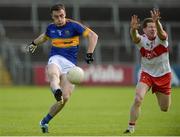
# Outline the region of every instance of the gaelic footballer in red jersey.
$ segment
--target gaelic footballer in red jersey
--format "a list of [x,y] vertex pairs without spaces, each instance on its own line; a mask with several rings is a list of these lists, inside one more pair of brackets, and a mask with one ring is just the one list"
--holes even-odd
[[151,17],[149,18],[144,19],[144,20],[141,26],[143,30],[144,34],[140,35],[138,30],[139,30],[140,25],[139,23],[140,21],[137,15],[133,15],[131,18],[131,26],[130,33],[132,40],[136,45],[140,52],[141,56],[141,74],[135,90],[136,94],[135,93],[135,98],[130,111],[130,115],[129,124],[127,129],[124,133],[133,133],[135,130],[135,125],[140,113],[140,108],[143,101],[145,94],[150,90],[148,89],[152,89],[152,92],[156,95],[161,111],[168,111],[169,108],[171,103],[171,72],[169,60],[168,39],[167,33],[164,30],[160,21],[160,11],[157,9],[153,9],[150,13]]

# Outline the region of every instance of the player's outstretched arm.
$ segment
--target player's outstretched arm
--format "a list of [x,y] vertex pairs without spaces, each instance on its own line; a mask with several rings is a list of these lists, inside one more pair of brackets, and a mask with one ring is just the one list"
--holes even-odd
[[45,34],[44,32],[43,34],[42,34],[29,44],[26,48],[28,52],[34,53],[35,49],[36,51],[37,46],[47,41],[48,39],[48,38]]
[[138,32],[139,26],[140,28],[140,22],[139,24],[140,21],[137,15],[133,15],[131,18],[130,29],[130,34],[133,42],[135,43],[139,43],[140,41],[140,36]]
[[165,40],[167,38],[167,34],[164,30],[161,23],[160,22],[160,17],[161,19],[160,15],[160,11],[158,9],[154,9],[150,11],[151,15],[152,18],[156,25],[157,30],[157,34],[158,36],[161,40]]
[[90,31],[87,37],[88,37],[88,45],[86,58],[86,62],[89,64],[93,62],[94,61],[93,54],[95,48],[97,44],[98,36],[94,31],[90,30],[88,31]]

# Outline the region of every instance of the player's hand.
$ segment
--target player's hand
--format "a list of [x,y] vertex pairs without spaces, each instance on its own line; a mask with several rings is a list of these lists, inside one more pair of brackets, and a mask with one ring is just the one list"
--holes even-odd
[[131,22],[130,25],[132,29],[139,29],[140,25],[140,20],[137,15],[133,15],[131,18]]
[[94,60],[93,53],[87,53],[86,56],[85,61],[86,59],[87,64],[91,64]]
[[29,52],[34,53],[35,49],[36,51],[37,45],[33,42],[31,42],[26,48],[27,52]]
[[151,15],[151,17],[155,23],[157,21],[161,18],[160,15],[160,11],[158,9],[154,9],[150,11]]

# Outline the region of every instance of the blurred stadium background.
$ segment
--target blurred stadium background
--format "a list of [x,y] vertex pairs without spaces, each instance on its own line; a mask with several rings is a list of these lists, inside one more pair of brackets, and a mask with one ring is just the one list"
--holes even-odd
[[34,55],[25,53],[24,47],[40,34],[45,31],[47,24],[51,22],[50,11],[50,6],[56,3],[62,3],[66,5],[67,17],[70,18],[75,19],[89,26],[99,35],[99,41],[95,53],[95,63],[91,66],[86,66],[84,60],[86,45],[86,40],[82,41],[80,46],[79,61],[79,65],[83,67],[86,71],[86,78],[84,84],[100,84],[131,85],[135,85],[139,64],[139,56],[138,52],[130,39],[129,32],[129,24],[131,15],[138,14],[141,20],[150,16],[149,11],[153,8],[159,8],[161,12],[162,22],[169,35],[170,57],[171,64],[174,71],[174,85],[179,85],[180,71],[180,18],[177,13],[180,13],[180,0],[101,0],[42,0],[0,0],[0,85],[12,85],[10,84],[19,85],[46,85],[46,78],[44,72],[44,67],[48,59],[49,43],[46,43],[39,48]]

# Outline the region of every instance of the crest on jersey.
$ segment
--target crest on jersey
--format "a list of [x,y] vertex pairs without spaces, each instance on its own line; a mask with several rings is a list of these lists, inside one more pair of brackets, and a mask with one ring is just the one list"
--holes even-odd
[[153,47],[153,42],[149,42],[151,43],[146,43],[147,47],[149,47],[149,49],[152,49]]
[[65,30],[65,35],[68,36],[70,35],[70,31],[69,30]]

